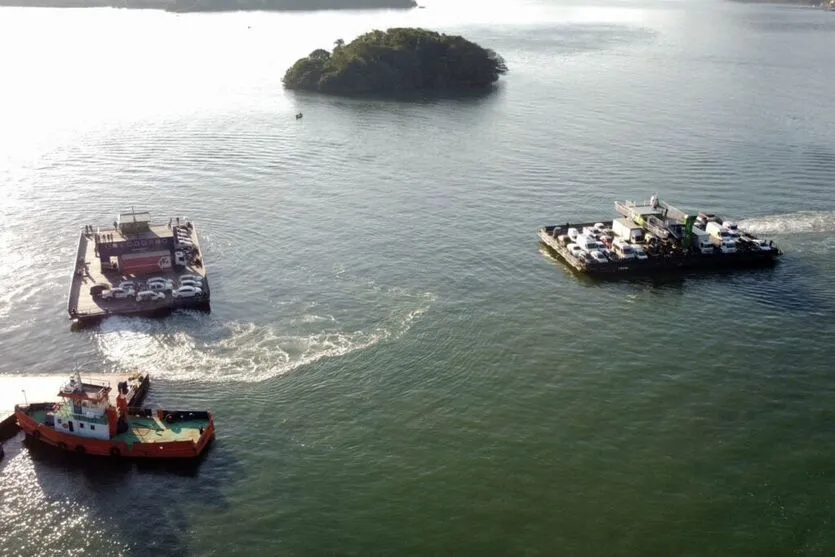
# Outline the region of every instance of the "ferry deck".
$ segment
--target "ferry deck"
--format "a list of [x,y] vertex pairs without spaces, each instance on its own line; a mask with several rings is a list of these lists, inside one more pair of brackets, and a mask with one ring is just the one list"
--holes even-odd
[[[69,317],[79,324],[86,324],[110,315],[149,315],[164,314],[178,308],[210,309],[209,302],[210,292],[202,253],[194,224],[178,217],[160,225],[150,223],[149,213],[131,213],[121,214],[113,228],[96,229],[88,225],[82,230],[68,298]],[[201,278],[201,296],[175,297],[170,290],[163,292],[164,298],[137,301],[136,293],[147,290],[146,282],[150,277],[172,280],[173,289],[178,289],[182,275],[194,275]],[[134,281],[134,294],[121,298],[103,296],[98,292],[115,289],[123,281]]]

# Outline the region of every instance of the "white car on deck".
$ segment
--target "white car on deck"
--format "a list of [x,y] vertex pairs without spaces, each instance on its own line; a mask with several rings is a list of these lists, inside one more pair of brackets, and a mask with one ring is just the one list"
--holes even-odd
[[151,281],[147,282],[147,290],[151,291],[162,292],[168,290],[173,290],[173,281]]
[[172,292],[172,296],[176,298],[186,298],[197,297],[202,295],[202,291],[199,287],[191,286],[182,286]]
[[567,247],[571,255],[577,258],[582,258],[584,252],[583,248],[579,245],[575,243],[570,243]]
[[771,251],[775,249],[773,245],[773,241],[769,242],[768,240],[761,239],[757,239],[755,242],[759,249],[765,251]]
[[162,292],[149,290],[137,292],[136,299],[137,302],[148,301],[153,301],[160,300],[165,298],[165,294]]
[[112,289],[103,291],[102,296],[103,299],[124,299],[135,295],[135,290],[131,288],[116,287]]
[[608,259],[601,251],[595,250],[589,252],[592,260],[597,263],[603,263],[608,262]]

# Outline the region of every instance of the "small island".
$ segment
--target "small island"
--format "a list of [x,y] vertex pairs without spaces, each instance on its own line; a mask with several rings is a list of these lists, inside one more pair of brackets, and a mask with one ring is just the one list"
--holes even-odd
[[297,61],[286,73],[283,79],[285,88],[335,95],[367,95],[388,94],[412,91],[458,91],[490,88],[508,68],[501,56],[460,36],[443,34],[419,28],[392,28],[385,31],[375,30],[360,36],[348,44],[341,40],[337,40],[332,52],[322,49],[315,50],[308,56]]

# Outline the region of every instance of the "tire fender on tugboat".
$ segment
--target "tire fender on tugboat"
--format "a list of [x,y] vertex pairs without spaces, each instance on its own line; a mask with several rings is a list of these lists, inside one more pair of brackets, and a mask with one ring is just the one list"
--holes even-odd
[[40,439],[41,435],[41,434],[38,428],[34,429],[31,435],[34,439]]
[[75,447],[75,451],[79,454],[84,454],[86,451],[85,447],[82,445],[78,445]]
[[110,455],[117,458],[121,456],[121,452],[119,448],[117,447],[111,447],[110,451]]

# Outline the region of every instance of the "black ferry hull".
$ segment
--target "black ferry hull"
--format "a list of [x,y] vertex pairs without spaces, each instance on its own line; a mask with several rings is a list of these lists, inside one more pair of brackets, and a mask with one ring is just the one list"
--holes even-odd
[[98,324],[105,318],[116,315],[123,316],[154,318],[166,317],[176,310],[191,310],[211,313],[211,306],[209,298],[201,299],[194,298],[183,300],[168,300],[162,305],[150,307],[147,302],[141,307],[122,307],[99,314],[87,315],[71,315],[71,329],[75,331]]

